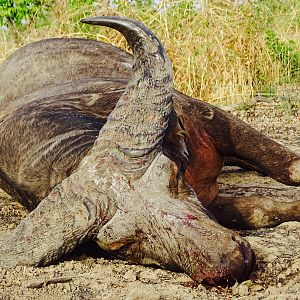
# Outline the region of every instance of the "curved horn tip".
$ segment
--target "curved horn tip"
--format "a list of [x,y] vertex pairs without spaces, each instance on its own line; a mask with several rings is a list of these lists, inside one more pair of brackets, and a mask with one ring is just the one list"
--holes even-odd
[[130,31],[136,33],[133,35],[138,35],[142,34],[136,29],[140,29],[148,35],[154,35],[145,25],[138,21],[126,17],[114,16],[95,16],[97,17],[92,17],[81,19],[81,22],[84,23],[92,25],[100,25],[110,27],[115,29],[121,32],[126,38],[126,32]]
[[90,17],[81,19],[80,22],[85,23],[90,23],[94,22],[93,23],[98,21],[113,20],[134,20],[126,17],[118,16],[93,16],[95,17]]
[[80,22],[93,25],[100,25],[109,26],[109,24],[122,25],[124,26],[126,24],[127,27],[129,24],[133,24],[136,26],[138,25],[143,26],[142,23],[130,18],[118,16],[96,16],[94,17],[84,18],[80,20]]
[[[144,40],[144,41],[148,40],[155,48],[159,48],[160,54],[162,56],[166,56],[163,47],[161,43],[154,33],[147,27],[142,23],[136,20],[125,17],[115,16],[97,16],[95,17],[85,18],[80,21],[83,23],[94,25],[101,25],[113,28],[117,30],[122,33],[133,50],[135,45],[136,45],[138,40],[140,41]],[[145,52],[149,52],[149,44],[142,42]],[[138,45],[141,47],[141,44]]]

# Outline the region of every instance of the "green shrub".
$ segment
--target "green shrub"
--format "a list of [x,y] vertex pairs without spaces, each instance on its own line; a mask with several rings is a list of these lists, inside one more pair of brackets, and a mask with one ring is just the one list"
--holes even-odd
[[283,68],[284,77],[288,77],[294,79],[300,79],[300,53],[297,49],[294,41],[291,40],[287,42],[280,40],[276,32],[272,30],[268,30],[266,33],[266,44],[270,52],[273,59],[278,61],[282,64]]
[[[90,26],[79,22],[82,17],[105,15],[127,16],[143,22],[160,38],[173,64],[175,88],[196,98],[216,103],[235,103],[258,94],[273,96],[278,93],[280,84],[300,84],[300,0],[261,0],[249,1],[215,0],[205,1],[193,0],[37,0],[0,0],[0,14],[2,25],[4,20],[12,30],[0,30],[0,61],[4,59],[16,49],[26,44],[43,38],[56,37],[83,37],[101,40],[125,49],[129,49],[125,40],[117,31],[101,26]],[[32,26],[21,26],[25,21]],[[35,3],[34,7],[28,3]]]
[[48,9],[52,1],[48,0],[1,0],[0,9],[0,25],[8,27],[13,26],[21,26],[32,23],[33,20],[38,17],[45,16]]

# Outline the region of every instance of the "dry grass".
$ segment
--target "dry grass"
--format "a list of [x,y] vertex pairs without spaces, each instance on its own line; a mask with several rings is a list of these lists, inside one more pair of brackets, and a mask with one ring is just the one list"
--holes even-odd
[[[138,6],[130,5],[128,1],[118,1],[118,8],[112,8],[104,1],[97,1],[94,6],[71,9],[67,4],[66,0],[57,0],[50,15],[44,23],[16,32],[12,35],[0,31],[0,61],[21,46],[43,38],[56,37],[85,37],[98,39],[126,49],[126,44],[123,37],[115,31],[104,28],[98,28],[80,24],[79,19],[84,16],[95,15],[122,15],[140,20],[153,30],[162,41],[173,63],[175,79],[175,85],[177,89],[195,97],[214,103],[235,103],[259,93],[276,92],[276,86],[284,82],[289,82],[289,72],[288,65],[283,65],[279,58],[274,59],[274,55],[266,45],[266,30],[271,29],[278,33],[278,37],[286,42],[291,38],[295,42],[293,47],[300,49],[300,38],[299,31],[300,10],[297,0],[277,1],[268,0],[256,5],[249,1],[243,5],[236,5],[231,0],[222,1],[208,0],[202,2],[202,9],[196,9],[191,6],[192,1],[163,1],[155,7],[151,6]],[[270,3],[282,3],[277,7],[271,7]]]

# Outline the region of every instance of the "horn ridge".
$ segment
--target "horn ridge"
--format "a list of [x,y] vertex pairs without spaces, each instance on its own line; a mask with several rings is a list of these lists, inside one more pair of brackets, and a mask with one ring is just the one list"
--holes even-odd
[[135,168],[141,170],[141,161],[145,161],[145,170],[160,150],[162,142],[168,124],[169,116],[172,106],[173,84],[172,66],[166,53],[161,43],[152,31],[140,22],[124,17],[109,17],[94,17],[82,20],[81,22],[96,25],[101,25],[113,28],[122,33],[132,48],[134,57],[133,74],[126,87],[115,108],[109,116],[107,122],[101,131],[99,135],[105,135],[115,142],[115,149],[122,153],[121,155],[113,154],[122,160],[124,166],[134,173]]

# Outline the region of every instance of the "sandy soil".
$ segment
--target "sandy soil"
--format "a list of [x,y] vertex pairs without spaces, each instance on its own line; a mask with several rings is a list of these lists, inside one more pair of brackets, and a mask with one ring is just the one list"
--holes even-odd
[[[80,252],[67,257],[64,261],[52,266],[42,268],[22,267],[17,267],[13,269],[0,269],[0,299],[128,299],[216,299],[300,299],[300,222],[287,222],[275,228],[240,232],[249,241],[257,256],[257,269],[247,281],[229,288],[196,286],[187,275],[148,267],[131,265],[123,261],[92,257]],[[245,111],[233,111],[237,115],[280,142],[285,144],[296,151],[300,152],[299,130],[300,126],[300,117],[297,110],[286,111],[278,101],[273,99],[256,99]],[[279,201],[284,199],[295,200],[300,199],[300,187],[288,187],[253,172],[247,172],[234,168],[226,168],[219,180],[222,193],[234,195],[249,194],[263,194],[272,196]],[[0,233],[13,228],[27,214],[17,202],[12,202],[9,196],[1,192],[0,197]]]

